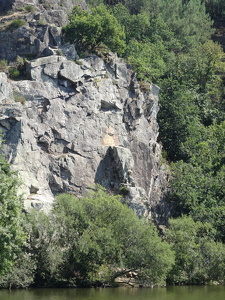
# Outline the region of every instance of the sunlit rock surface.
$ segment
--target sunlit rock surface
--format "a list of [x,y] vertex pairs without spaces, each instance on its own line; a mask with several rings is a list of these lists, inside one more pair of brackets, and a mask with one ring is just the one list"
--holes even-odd
[[85,59],[81,59],[76,62],[68,60],[63,56],[52,55],[27,62],[26,66],[27,80],[12,81],[4,73],[0,73],[0,98],[1,104],[0,127],[5,136],[5,151],[8,160],[19,174],[23,183],[23,192],[25,196],[25,208],[34,207],[48,210],[56,194],[64,192],[73,193],[79,195],[83,194],[87,188],[95,183],[99,183],[114,193],[121,193],[126,201],[140,216],[151,217],[157,217],[159,207],[162,211],[163,194],[165,189],[167,173],[161,161],[161,146],[157,143],[158,127],[156,118],[158,110],[158,98],[159,88],[153,85],[149,85],[149,91],[142,92],[131,68],[113,55],[107,56],[107,63],[102,59],[96,56],[91,56]]

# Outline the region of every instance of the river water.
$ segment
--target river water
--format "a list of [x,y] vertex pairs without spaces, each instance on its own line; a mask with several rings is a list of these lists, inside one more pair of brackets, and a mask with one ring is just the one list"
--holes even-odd
[[225,300],[225,286],[202,286],[198,287],[194,286],[186,286],[184,287],[150,288],[120,288],[90,289],[40,289],[18,290],[14,290],[10,291],[6,290],[0,290],[0,300],[74,300],[128,300],[177,300]]

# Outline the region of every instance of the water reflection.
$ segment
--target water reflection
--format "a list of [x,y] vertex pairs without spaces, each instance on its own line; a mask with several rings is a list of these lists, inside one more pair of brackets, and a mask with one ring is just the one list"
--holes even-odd
[[224,300],[225,292],[225,286],[205,286],[201,287],[191,286],[186,287],[178,287],[156,288],[152,289],[148,288],[117,288],[109,289],[111,288],[103,289],[41,289],[19,290],[14,290],[10,291],[6,290],[0,290],[0,300],[74,300],[127,300],[125,299],[134,300],[196,300]]

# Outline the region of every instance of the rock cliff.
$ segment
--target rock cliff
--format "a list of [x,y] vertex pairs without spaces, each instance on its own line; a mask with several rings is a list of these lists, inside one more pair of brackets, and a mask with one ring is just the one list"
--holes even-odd
[[[26,209],[34,207],[46,210],[50,208],[55,195],[59,193],[66,192],[82,195],[86,189],[96,183],[100,184],[113,193],[120,193],[125,201],[141,216],[152,217],[162,224],[166,208],[163,200],[167,179],[167,172],[161,157],[161,147],[157,142],[158,131],[157,116],[159,87],[152,85],[146,86],[140,86],[131,67],[112,54],[108,54],[104,59],[94,55],[79,60],[73,45],[62,46],[61,39],[61,27],[65,21],[67,14],[57,12],[61,2],[56,0],[47,3],[55,3],[56,11],[44,9],[40,16],[39,12],[23,15],[29,26],[23,26],[13,31],[3,30],[0,34],[0,57],[12,60],[18,55],[25,56],[30,53],[35,59],[27,60],[24,72],[25,77],[18,80],[9,79],[4,72],[0,72],[0,128],[4,135],[5,141],[4,151],[13,169],[17,171],[21,179]],[[42,1],[32,0],[36,8],[42,10],[43,5]],[[37,25],[38,15],[48,21],[45,25]],[[64,5],[63,13],[67,10],[74,1],[63,1]],[[18,6],[27,1],[15,0],[11,5]],[[52,51],[60,46],[64,55],[58,55],[57,51]],[[25,47],[14,45],[15,40],[24,43]],[[62,17],[59,23],[54,19],[57,13]],[[48,18],[52,18],[53,25],[49,25]],[[9,19],[3,21],[4,26]],[[1,43],[5,37],[7,42]]]
[[23,183],[23,191],[27,198],[25,202],[26,208],[30,206],[47,208],[51,204],[54,195],[63,192],[71,192],[77,194],[82,194],[86,188],[97,182],[111,191],[123,194],[125,200],[141,215],[149,216],[161,200],[165,184],[165,178],[166,174],[161,163],[161,147],[157,142],[158,128],[156,117],[158,110],[158,96],[159,88],[153,85],[149,86],[149,91],[141,92],[139,85],[131,68],[114,56],[108,57],[108,63],[96,56],[91,56],[76,62],[67,60],[64,56],[53,55],[28,62],[26,66],[28,80],[13,81],[8,79],[4,73],[0,73],[0,98],[1,104],[0,127],[6,137],[5,151],[13,169],[18,171]]
[[[15,60],[17,56],[27,57],[29,59],[38,57],[51,55],[59,51],[71,58],[75,58],[76,54],[71,46],[65,45],[62,46],[62,39],[61,35],[63,26],[68,22],[68,12],[71,12],[73,6],[76,5],[86,8],[85,0],[50,0],[46,1],[42,0],[13,0],[8,2],[8,0],[1,0],[0,5],[0,11],[1,13],[7,10],[12,9],[9,14],[0,17],[0,60],[5,59],[10,61]],[[23,21],[23,25],[18,28],[12,27],[11,24],[14,20],[19,20]]]

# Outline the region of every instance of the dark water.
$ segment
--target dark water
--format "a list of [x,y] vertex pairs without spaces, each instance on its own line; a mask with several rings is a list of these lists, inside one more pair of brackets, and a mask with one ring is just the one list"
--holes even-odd
[[102,289],[41,289],[19,290],[14,290],[10,291],[4,290],[0,290],[0,300],[70,300],[68,299],[75,300],[127,300],[125,299],[134,300],[225,300],[225,286],[215,286],[195,287],[178,287],[156,288],[153,289],[149,288],[118,288],[110,289],[112,288]]

